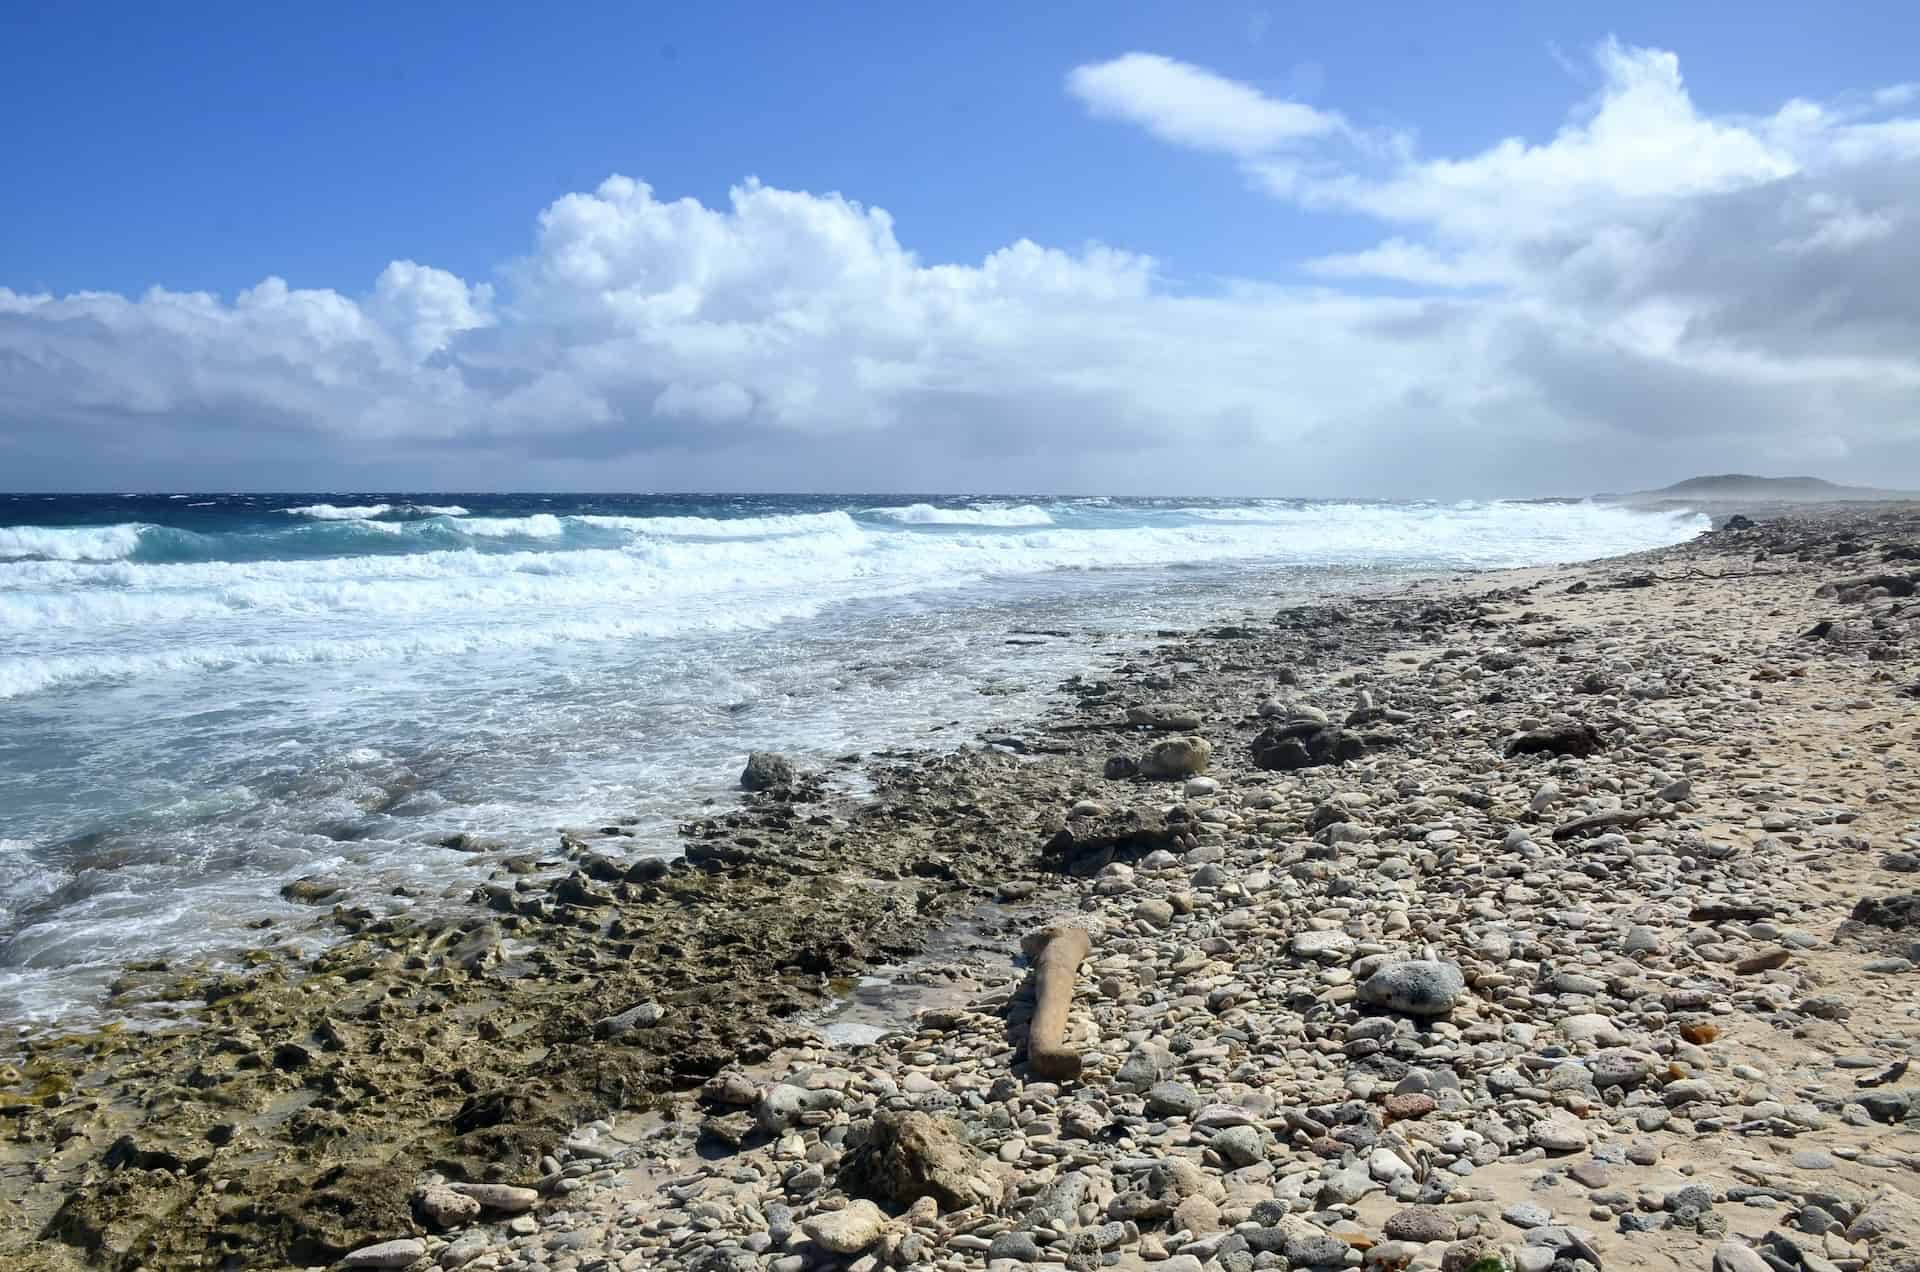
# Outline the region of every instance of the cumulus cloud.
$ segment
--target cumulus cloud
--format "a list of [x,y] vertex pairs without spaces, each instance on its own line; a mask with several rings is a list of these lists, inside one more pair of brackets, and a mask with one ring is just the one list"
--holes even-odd
[[357,296],[268,280],[229,299],[196,292],[0,294],[0,470],[38,486],[194,484],[1164,490],[1293,493],[1487,493],[1620,487],[1730,466],[1813,465],[1832,476],[1920,484],[1920,231],[1910,194],[1920,187],[1920,126],[1906,85],[1822,103],[1790,98],[1764,116],[1712,117],[1697,109],[1673,54],[1607,43],[1593,53],[1601,87],[1563,120],[1473,153],[1442,155],[1173,59],[1138,53],[1070,71],[1067,99],[1093,116],[1234,163],[1260,193],[1377,233],[1372,246],[1302,261],[1266,277],[1193,285],[1146,255],[1096,243],[1061,249],[1022,240],[966,264],[923,260],[887,213],[849,198],[741,182],[719,206],[666,197],[626,176],[557,199],[539,214],[531,250],[479,283],[415,261],[394,262]]
[[1066,77],[1069,90],[1095,115],[1139,124],[1164,141],[1245,156],[1260,155],[1298,141],[1344,131],[1342,118],[1301,103],[1270,97],[1254,87],[1165,56],[1133,52],[1107,62],[1077,67]]

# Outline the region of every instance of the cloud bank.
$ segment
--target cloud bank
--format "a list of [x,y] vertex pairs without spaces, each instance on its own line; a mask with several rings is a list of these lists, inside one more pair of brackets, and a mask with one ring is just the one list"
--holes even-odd
[[663,198],[642,181],[617,176],[541,211],[531,252],[477,283],[422,263],[394,261],[357,297],[268,279],[230,299],[194,292],[23,294],[0,287],[0,469],[42,489],[141,484],[991,489],[1461,494],[1629,487],[1709,468],[1804,469],[1883,484],[1920,482],[1920,114],[1914,85],[1867,87],[1849,101],[1788,100],[1764,117],[1704,116],[1689,97],[1674,54],[1607,43],[1594,53],[1600,88],[1548,136],[1451,156],[1170,58],[1138,52],[1066,73],[1065,100],[1098,121],[1233,163],[1262,195],[1374,231],[1372,247],[1297,261],[1279,280],[1227,280],[1198,289],[1146,255],[1096,243],[1064,249],[1020,240],[970,265],[925,262],[885,212],[847,198],[740,183],[723,208]]

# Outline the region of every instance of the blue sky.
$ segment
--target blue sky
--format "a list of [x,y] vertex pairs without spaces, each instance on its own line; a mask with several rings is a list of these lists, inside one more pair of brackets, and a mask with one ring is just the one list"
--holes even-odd
[[[1697,333],[1746,301],[1657,292],[1601,313],[1567,236],[1650,233],[1649,209],[1692,223],[1706,206],[1766,187],[1803,206],[1809,181],[1852,182],[1862,164],[1837,138],[1876,91],[1877,162],[1905,161],[1913,24],[1910,7],[1889,3],[1820,16],[1790,5],[1430,6],[1176,5],[784,6],[272,6],[15,6],[0,51],[0,132],[0,285],[18,296],[213,292],[225,305],[266,278],[364,306],[389,261],[413,262],[493,294],[455,320],[368,334],[412,347],[415,367],[402,375],[383,354],[264,345],[236,348],[230,331],[177,349],[177,323],[36,306],[0,344],[0,387],[17,400],[0,442],[38,482],[85,474],[46,419],[84,415],[88,459],[123,471],[155,463],[154,432],[216,438],[221,478],[316,465],[344,476],[387,463],[479,477],[536,470],[563,485],[615,471],[632,480],[829,479],[835,447],[870,453],[875,434],[898,429],[921,458],[899,474],[864,462],[868,482],[1028,470],[1062,484],[1125,481],[1173,431],[1241,460],[1191,465],[1193,479],[1229,485],[1261,455],[1260,482],[1302,481],[1300,439],[1370,435],[1383,452],[1455,439],[1483,456],[1445,470],[1449,488],[1490,484],[1483,460],[1533,442],[1522,484],[1570,482],[1624,440],[1647,443],[1646,410],[1681,424],[1713,386],[1672,384],[1771,348],[1772,337],[1728,326],[1687,356],[1663,334],[1644,403],[1593,390],[1600,368],[1578,368],[1530,405],[1522,385],[1460,395],[1460,348],[1511,338],[1488,378],[1567,324],[1514,333],[1515,316],[1553,302],[1600,344],[1636,343],[1685,299]],[[684,364],[685,334],[647,325],[580,335],[579,312],[514,273],[553,249],[535,222],[541,210],[618,172],[650,186],[652,199],[724,210],[742,181],[884,209],[913,263],[972,267],[1022,239],[1079,260],[1091,242],[1141,256],[1155,313],[1095,349],[1057,348],[1046,369],[992,367],[1001,336],[981,336],[925,362],[853,341],[795,351],[819,364],[819,382],[796,387]],[[1298,343],[1280,335],[1242,350],[1261,392],[1180,418],[1181,397],[1135,410],[1152,388],[1114,382],[1115,351],[1162,321],[1186,330],[1181,298],[1241,297],[1260,286],[1337,288],[1315,304],[1426,301],[1424,310],[1338,311],[1363,336],[1386,323],[1460,323],[1460,306],[1479,305],[1481,330],[1407,368],[1392,400],[1309,410],[1324,349],[1292,381],[1271,371]],[[1536,220],[1498,229],[1395,182],[1394,171],[1473,161],[1512,136],[1541,147],[1630,90],[1639,52],[1677,59],[1656,126],[1745,129],[1780,162],[1736,154],[1703,178],[1670,155],[1606,188],[1607,218],[1571,222],[1554,194]],[[1856,474],[1910,458],[1912,391],[1898,365],[1848,387],[1847,412],[1877,402],[1871,433],[1836,434],[1833,420],[1773,420],[1758,456]],[[646,382],[569,388],[502,415],[499,386],[538,384],[618,336],[625,357],[663,357]],[[1194,111],[1310,107],[1302,134],[1211,133]],[[1279,297],[1250,315],[1207,314],[1230,329],[1331,317],[1282,311]],[[1118,410],[1119,450],[1090,462],[1088,416]],[[1047,313],[1053,323],[1104,322],[1110,280],[1082,281],[1091,311]],[[1315,485],[1364,486],[1360,457],[1312,471]],[[1780,114],[1795,99],[1826,111],[1811,143]],[[1911,221],[1873,239],[1910,270]],[[122,372],[191,363],[193,389]],[[308,361],[299,384],[255,383],[265,364]],[[1394,240],[1419,249],[1413,267],[1362,255]],[[769,439],[793,448],[792,462],[756,469],[729,449],[766,459]],[[1812,397],[1833,398],[1832,367],[1802,368]],[[704,331],[730,309],[710,293],[695,316]],[[1706,459],[1718,441],[1662,458],[1667,468]],[[765,262],[746,239],[717,250]],[[101,380],[138,381],[99,403]],[[405,421],[368,403],[413,402]],[[988,390],[1030,379],[1014,403]],[[823,249],[768,232],[806,258]]]

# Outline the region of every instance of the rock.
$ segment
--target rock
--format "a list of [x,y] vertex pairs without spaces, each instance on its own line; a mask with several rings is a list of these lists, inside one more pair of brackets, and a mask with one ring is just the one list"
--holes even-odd
[[1370,1193],[1379,1190],[1381,1186],[1370,1174],[1363,1163],[1356,1162],[1351,1165],[1334,1171],[1327,1175],[1322,1182],[1318,1198],[1321,1205],[1334,1204],[1354,1204]]
[[1335,930],[1322,931],[1307,931],[1297,934],[1290,943],[1290,951],[1295,957],[1336,963],[1347,961],[1355,946],[1355,940],[1343,932]]
[[1606,1188],[1610,1182],[1610,1176],[1604,1165],[1597,1161],[1585,1161],[1572,1166],[1568,1171],[1568,1176],[1584,1186],[1596,1190]]
[[1655,1064],[1653,1057],[1624,1048],[1611,1048],[1597,1052],[1586,1059],[1594,1086],[1603,1089],[1611,1087],[1633,1087],[1645,1080]]
[[1199,737],[1181,737],[1164,740],[1151,747],[1141,759],[1139,765],[1139,775],[1152,779],[1171,780],[1196,776],[1206,771],[1211,753],[1211,744]]
[[1146,1097],[1146,1107],[1149,1115],[1189,1117],[1203,1107],[1201,1098],[1189,1085],[1173,1082],[1160,1082],[1150,1088]]
[[1013,1260],[1029,1264],[1042,1259],[1042,1249],[1030,1232],[1010,1231],[996,1236],[990,1244],[987,1253],[988,1260]]
[[1248,1125],[1230,1127],[1219,1132],[1210,1142],[1210,1146],[1233,1168],[1247,1167],[1265,1158],[1264,1136],[1260,1128]]
[[1664,802],[1677,803],[1690,799],[1693,793],[1692,782],[1688,779],[1682,778],[1674,781],[1661,788],[1657,797]]
[[1438,1241],[1453,1241],[1457,1234],[1457,1223],[1447,1211],[1433,1205],[1416,1205],[1397,1211],[1385,1221],[1383,1230],[1390,1239],[1425,1244]]
[[353,1250],[342,1258],[339,1265],[347,1269],[392,1269],[405,1268],[424,1257],[426,1252],[425,1242],[414,1237],[387,1241]]
[[649,1001],[637,1005],[617,1014],[603,1018],[595,1023],[595,1035],[601,1038],[614,1038],[638,1029],[650,1028],[658,1024],[664,1016],[664,1009],[659,1003]]
[[283,899],[304,904],[318,904],[337,897],[344,891],[344,885],[341,881],[320,876],[308,875],[282,886],[280,893]]
[[454,1183],[447,1187],[475,1200],[487,1210],[509,1215],[516,1215],[532,1210],[539,1202],[539,1193],[533,1189],[494,1183]]
[[1172,1212],[1175,1226],[1201,1236],[1221,1231],[1223,1226],[1218,1206],[1206,1196],[1194,1195],[1182,1199]]
[[1575,1119],[1562,1115],[1554,1115],[1535,1121],[1529,1129],[1529,1139],[1535,1145],[1552,1153],[1570,1153],[1585,1149],[1588,1143],[1587,1133]]
[[1739,1241],[1729,1240],[1716,1245],[1712,1257],[1712,1272],[1773,1272],[1771,1265],[1755,1250]]
[[1358,734],[1314,720],[1305,720],[1281,725],[1269,726],[1253,739],[1251,748],[1254,765],[1264,770],[1283,771],[1342,764],[1362,757],[1366,752],[1366,742]]
[[1174,916],[1173,906],[1167,901],[1159,898],[1148,898],[1139,903],[1134,912],[1134,917],[1156,928],[1165,928],[1170,924]]
[[1656,954],[1664,951],[1665,943],[1653,929],[1642,925],[1637,925],[1630,928],[1622,942],[1622,950],[1629,955],[1646,954]]
[[1856,903],[1850,914],[1850,921],[1897,931],[1920,925],[1920,892],[1863,898]]
[[1393,1121],[1413,1120],[1426,1116],[1436,1109],[1437,1103],[1433,1096],[1418,1091],[1390,1094],[1382,1103],[1383,1113]]
[[478,1218],[482,1210],[481,1203],[475,1198],[443,1185],[435,1185],[422,1189],[416,1196],[416,1204],[421,1214],[433,1225],[442,1229],[462,1226]]
[[1460,968],[1453,963],[1428,960],[1409,960],[1385,965],[1374,972],[1360,987],[1359,996],[1363,1002],[1412,1015],[1427,1017],[1443,1015],[1452,1010],[1465,991],[1465,980]]
[[1290,1229],[1281,1250],[1290,1266],[1297,1268],[1307,1266],[1342,1266],[1351,1247],[1339,1237],[1302,1225],[1296,1229]]
[[1605,749],[1606,742],[1592,726],[1580,723],[1544,727],[1524,732],[1510,739],[1505,750],[1507,757],[1535,754],[1586,757]]
[[814,1243],[835,1254],[846,1255],[858,1254],[879,1240],[886,1226],[886,1217],[874,1203],[864,1199],[854,1201],[840,1210],[821,1213],[802,1222],[801,1230]]
[[799,1123],[806,1114],[822,1112],[838,1107],[843,1101],[842,1093],[832,1090],[811,1090],[790,1084],[778,1083],[766,1088],[755,1107],[755,1119],[760,1128],[770,1134],[777,1133]]
[[764,791],[793,786],[796,776],[795,768],[787,758],[777,753],[760,751],[751,752],[740,778],[740,785],[748,791]]
[[1128,780],[1138,775],[1140,766],[1137,758],[1129,755],[1113,755],[1106,760],[1103,769],[1103,777],[1109,780]]
[[931,1198],[941,1211],[998,1202],[1000,1191],[996,1178],[986,1178],[987,1162],[966,1140],[960,1127],[951,1120],[919,1112],[883,1111],[874,1116],[866,1142],[847,1156],[836,1181],[850,1194],[903,1208],[924,1197]]
[[1774,947],[1753,955],[1737,960],[1733,966],[1736,973],[1743,975],[1751,975],[1785,966],[1792,959],[1791,951],[1780,947]]
[[484,1230],[475,1230],[463,1234],[456,1238],[441,1251],[437,1261],[440,1267],[449,1271],[463,1267],[491,1249],[493,1245],[492,1237]]
[[1530,1230],[1547,1226],[1553,1222],[1553,1213],[1544,1207],[1528,1202],[1517,1202],[1508,1205],[1502,1212],[1502,1218],[1511,1225],[1526,1230]]
[[1124,1091],[1143,1092],[1159,1081],[1164,1071],[1165,1061],[1162,1053],[1142,1043],[1133,1050],[1114,1076],[1113,1085]]
[[1189,733],[1200,730],[1202,722],[1200,713],[1187,706],[1163,702],[1155,702],[1127,708],[1126,715],[1128,723],[1166,731]]

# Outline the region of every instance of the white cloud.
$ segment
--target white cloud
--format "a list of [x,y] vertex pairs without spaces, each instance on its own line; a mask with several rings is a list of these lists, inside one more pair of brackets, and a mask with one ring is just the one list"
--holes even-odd
[[1596,53],[1600,91],[1536,141],[1517,137],[1478,152],[1433,156],[1377,144],[1340,120],[1172,61],[1136,54],[1074,73],[1069,85],[1089,110],[1126,119],[1173,143],[1225,154],[1278,196],[1378,233],[1375,245],[1298,262],[1306,285],[1231,279],[1202,291],[1167,277],[1152,257],[1094,243],[1068,250],[1020,240],[967,264],[923,261],[887,213],[843,197],[742,182],[722,205],[667,199],[625,176],[556,200],[540,214],[530,252],[498,270],[498,289],[420,263],[393,262],[358,296],[268,280],[230,299],[195,292],[0,294],[0,469],[36,484],[445,484],[1087,489],[1382,493],[1614,488],[1760,457],[1836,465],[1831,475],[1920,483],[1920,226],[1910,205],[1920,182],[1920,125],[1884,94],[1825,104],[1792,99],[1764,117],[1709,117],[1694,104],[1671,54],[1607,44]]
[[1077,67],[1067,77],[1068,89],[1096,115],[1141,125],[1160,139],[1182,145],[1246,156],[1263,154],[1301,140],[1326,136],[1345,129],[1340,117],[1300,103],[1271,98],[1254,87],[1168,57],[1135,51],[1107,62]]
[[1337,279],[1385,279],[1446,288],[1478,287],[1514,281],[1514,272],[1506,262],[1492,256],[1473,257],[1463,254],[1447,254],[1397,236],[1363,251],[1327,255],[1306,261],[1303,268],[1318,277]]
[[1609,41],[1596,56],[1605,83],[1599,95],[1545,143],[1531,144],[1515,136],[1465,158],[1412,159],[1382,178],[1348,170],[1329,173],[1304,172],[1293,162],[1253,167],[1275,193],[1313,206],[1360,212],[1382,220],[1424,226],[1443,234],[1471,240],[1508,237],[1517,228],[1533,233],[1629,213],[1645,203],[1712,193],[1790,175],[1798,166],[1787,148],[1749,129],[1699,116],[1683,86],[1677,57],[1661,50],[1627,49]]

